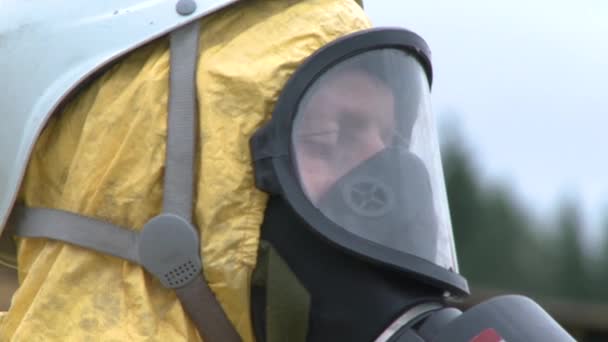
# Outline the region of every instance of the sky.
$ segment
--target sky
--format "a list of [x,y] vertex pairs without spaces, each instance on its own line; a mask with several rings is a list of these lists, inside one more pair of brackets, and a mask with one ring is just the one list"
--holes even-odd
[[444,1],[432,0],[420,1],[366,0],[365,9],[375,26],[395,26],[407,28],[421,35],[431,47],[434,71],[433,106],[439,122],[457,122],[486,179],[510,184],[516,195],[540,217],[548,217],[555,209],[560,198],[567,197],[579,200],[587,222],[587,241],[597,240],[602,208],[608,208],[608,156],[606,152],[608,123],[608,2],[600,0],[553,1],[539,0],[484,1],[478,0]]

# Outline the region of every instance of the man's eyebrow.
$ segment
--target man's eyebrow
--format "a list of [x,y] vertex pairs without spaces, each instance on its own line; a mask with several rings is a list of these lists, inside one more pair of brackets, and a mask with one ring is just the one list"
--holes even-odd
[[294,135],[298,138],[304,138],[318,136],[336,133],[339,131],[336,129],[330,129],[332,130],[328,130],[313,132],[309,132],[301,133]]

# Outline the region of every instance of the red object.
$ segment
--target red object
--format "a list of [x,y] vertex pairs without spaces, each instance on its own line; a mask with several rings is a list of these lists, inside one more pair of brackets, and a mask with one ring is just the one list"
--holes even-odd
[[478,335],[470,340],[470,342],[506,342],[496,331],[496,330],[490,328],[483,331]]

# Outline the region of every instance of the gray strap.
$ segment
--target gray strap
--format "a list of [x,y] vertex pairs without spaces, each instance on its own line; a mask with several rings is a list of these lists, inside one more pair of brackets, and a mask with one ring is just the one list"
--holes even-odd
[[[237,342],[241,339],[206,282],[200,270],[200,255],[197,241],[185,248],[184,237],[190,236],[190,240],[198,240],[196,230],[192,225],[196,115],[195,75],[198,52],[199,22],[195,21],[170,34],[170,88],[163,204],[164,213],[149,221],[139,233],[86,217],[59,210],[17,207],[11,215],[10,227],[17,236],[55,239],[126,259],[144,266],[166,286],[174,288],[182,305],[193,321],[205,342]],[[181,287],[182,279],[186,284]],[[188,272],[188,279],[183,277]]]
[[[170,87],[167,148],[163,205],[163,212],[174,214],[192,223],[194,176],[194,157],[196,141],[196,115],[197,111],[195,78],[198,53],[198,44],[200,23],[196,21],[172,32],[170,38]],[[201,272],[198,276],[182,287],[174,289],[183,307],[195,324],[200,334],[206,342],[236,342],[241,340],[234,327],[226,316],[222,308],[209,287]]]
[[203,277],[202,273],[199,273],[198,277],[194,279],[185,286],[175,289],[177,296],[191,319],[197,327],[201,336],[205,342],[211,341],[220,342],[237,342],[242,340],[230,322],[226,317],[223,310],[219,305],[211,290]]
[[167,132],[166,159],[164,185],[163,212],[178,215],[191,223],[193,203],[195,142],[196,132],[196,105],[195,82],[200,22],[196,21],[172,32],[170,36],[170,71],[169,110]]
[[[108,223],[57,209],[31,208],[16,205],[9,219],[8,227],[12,233],[20,237],[37,238],[47,238],[65,242],[129,260],[137,264],[146,264],[137,258],[137,252],[142,248],[141,239],[143,235]],[[204,278],[200,270],[197,275],[185,285],[174,289],[178,298],[205,342],[237,342],[242,340],[227,317]]]
[[111,224],[68,212],[53,209],[31,208],[16,206],[9,219],[8,226],[16,236],[34,238],[47,238],[67,242],[138,263],[137,258],[137,244],[138,236],[136,232],[115,226]]

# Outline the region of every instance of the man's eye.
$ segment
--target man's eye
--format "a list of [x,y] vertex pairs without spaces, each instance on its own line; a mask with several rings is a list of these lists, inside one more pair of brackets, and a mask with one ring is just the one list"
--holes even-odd
[[358,135],[362,133],[372,124],[367,117],[362,118],[351,114],[349,117],[344,115],[342,120],[340,120],[340,136],[347,138]]
[[[342,146],[347,147],[351,144],[356,143],[358,139],[362,138],[361,135],[361,131],[356,129],[346,128],[340,130],[339,139],[338,137],[339,142]],[[351,148],[355,146],[350,146]]]
[[307,155],[312,156],[317,156],[326,159],[330,158],[333,152],[334,144],[328,141],[324,141],[321,139],[308,139],[300,141],[300,145]]

